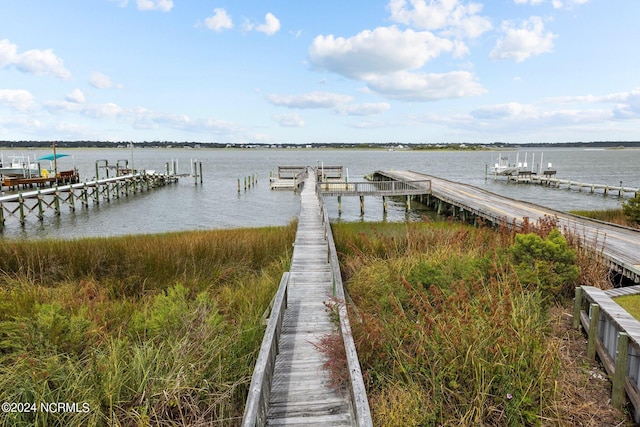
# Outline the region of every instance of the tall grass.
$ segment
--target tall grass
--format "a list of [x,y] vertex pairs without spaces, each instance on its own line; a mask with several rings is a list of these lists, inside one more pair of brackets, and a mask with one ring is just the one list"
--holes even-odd
[[12,426],[123,426],[156,425],[161,426],[238,425],[262,336],[261,315],[275,292],[282,273],[287,270],[296,228],[293,224],[287,227],[244,230],[227,230],[65,241],[0,242],[0,293],[0,402],[77,402],[88,405],[89,411],[17,413],[0,413],[1,425]]
[[621,208],[617,209],[593,210],[581,210],[571,211],[572,214],[583,216],[589,218],[621,225],[629,227],[638,227],[638,225],[632,221],[630,221]]
[[348,289],[354,304],[350,307],[354,338],[364,373],[375,425],[387,426],[472,425],[512,425],[571,424],[563,412],[557,380],[562,367],[558,353],[562,342],[549,336],[548,298],[541,289],[522,285],[512,262],[509,249],[514,242],[514,233],[447,223],[413,224],[389,225],[336,224],[334,230]]

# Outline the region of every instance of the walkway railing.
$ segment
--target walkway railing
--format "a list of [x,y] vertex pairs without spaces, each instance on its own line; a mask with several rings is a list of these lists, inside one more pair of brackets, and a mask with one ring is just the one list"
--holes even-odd
[[323,182],[317,184],[318,188],[322,195],[327,196],[386,196],[419,195],[431,193],[431,180],[420,180],[418,181],[374,181],[352,182]]
[[264,426],[266,422],[268,408],[276,358],[278,351],[278,346],[285,310],[287,306],[287,291],[289,280],[289,272],[284,272],[279,287],[274,298],[271,311],[252,378],[249,390],[242,422],[242,427]]
[[613,383],[611,402],[616,408],[622,408],[625,402],[625,393],[634,408],[634,421],[640,424],[640,322],[633,317],[612,299],[617,296],[636,294],[640,294],[640,286],[634,286],[605,291],[589,286],[583,286],[576,289],[574,308],[573,328],[583,327],[588,336],[587,347],[587,356],[593,360],[598,355]]

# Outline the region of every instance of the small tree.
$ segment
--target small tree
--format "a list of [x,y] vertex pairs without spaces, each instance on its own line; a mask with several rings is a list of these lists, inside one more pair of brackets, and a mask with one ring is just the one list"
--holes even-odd
[[623,202],[622,208],[625,215],[629,220],[634,222],[640,225],[640,194],[636,194],[636,196],[624,203]]
[[579,277],[579,269],[575,263],[577,252],[569,247],[564,237],[557,229],[553,229],[545,239],[534,233],[516,235],[515,241],[510,250],[511,254],[519,280],[526,286],[539,289],[546,298],[556,299],[563,296],[572,290]]

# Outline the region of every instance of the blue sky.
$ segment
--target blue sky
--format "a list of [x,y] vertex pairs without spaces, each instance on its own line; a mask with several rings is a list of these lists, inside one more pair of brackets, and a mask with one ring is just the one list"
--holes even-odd
[[388,0],[382,1],[236,0],[230,1],[176,0],[5,0],[0,6],[0,140],[45,140],[184,141],[236,143],[432,143],[505,141],[516,143],[611,140],[640,140],[640,1],[619,0]]

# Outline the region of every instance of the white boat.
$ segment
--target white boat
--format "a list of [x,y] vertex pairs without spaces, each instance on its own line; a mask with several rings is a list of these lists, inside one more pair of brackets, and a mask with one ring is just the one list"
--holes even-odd
[[36,177],[40,176],[40,167],[37,162],[30,160],[28,156],[20,155],[16,155],[12,156],[9,156],[9,161],[5,163],[4,158],[1,160],[0,167],[0,175],[6,177]]
[[499,155],[498,160],[491,169],[491,173],[497,175],[512,175],[518,171],[518,167],[515,165],[509,164],[509,158]]

